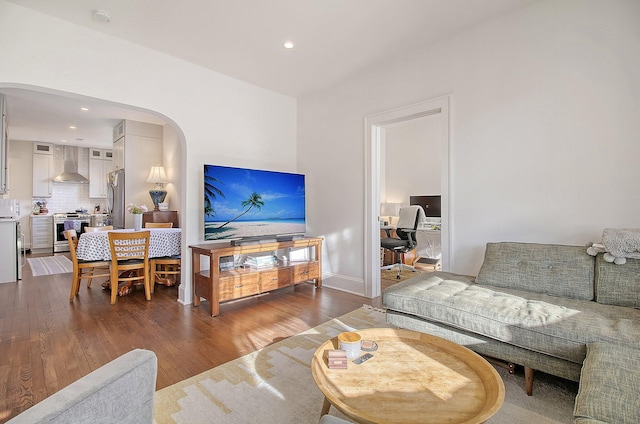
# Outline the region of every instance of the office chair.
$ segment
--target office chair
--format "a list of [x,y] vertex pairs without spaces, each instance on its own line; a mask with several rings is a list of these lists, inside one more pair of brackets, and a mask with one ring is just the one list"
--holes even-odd
[[396,234],[399,238],[390,237],[389,231],[387,230],[388,237],[381,239],[381,247],[394,252],[397,259],[397,263],[393,265],[383,267],[380,269],[392,269],[397,266],[398,267],[396,279],[401,279],[400,273],[403,268],[408,269],[414,272],[417,270],[413,267],[402,263],[402,254],[407,253],[415,248],[417,244],[416,235],[418,225],[426,218],[423,210],[421,206],[416,205],[414,206],[408,206],[400,208],[399,215],[399,219],[396,228]]

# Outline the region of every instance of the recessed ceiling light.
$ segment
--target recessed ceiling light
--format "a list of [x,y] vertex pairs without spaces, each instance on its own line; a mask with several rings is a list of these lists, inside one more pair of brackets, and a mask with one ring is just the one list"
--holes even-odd
[[71,125],[70,124],[69,129],[75,130],[77,127],[73,125]]
[[87,111],[90,110],[86,107],[81,107],[81,110],[83,111]]
[[66,143],[68,141],[64,139],[59,140],[63,143]]
[[284,41],[283,47],[286,49],[292,49],[296,46],[295,45],[294,43],[290,41],[286,41],[285,43]]

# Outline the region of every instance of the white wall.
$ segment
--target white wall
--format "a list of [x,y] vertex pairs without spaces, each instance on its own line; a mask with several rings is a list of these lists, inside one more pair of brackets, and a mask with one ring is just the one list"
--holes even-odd
[[[182,192],[178,188],[182,186],[184,178],[179,165],[179,160],[184,154],[182,150],[183,145],[180,141],[180,136],[170,124],[163,127],[163,163],[165,167],[165,171],[170,182],[164,186],[167,191],[167,195],[165,199],[165,203],[169,203],[169,210],[175,210],[182,203],[183,199]],[[183,215],[180,215],[181,227],[184,227]]]
[[[0,26],[6,36],[0,37],[0,86],[35,86],[93,97],[156,112],[175,125],[182,144],[181,161],[172,172],[180,174],[173,186],[181,203],[183,230],[183,257],[188,262],[187,246],[203,240],[202,212],[203,208],[202,181],[203,163],[209,163],[296,172],[296,100],[259,88],[143,47],[41,14],[5,1],[0,0]],[[180,300],[191,303],[191,284],[180,284]],[[183,282],[190,283],[189,267],[184,267]]]
[[441,114],[437,114],[385,126],[384,149],[384,169],[385,178],[381,179],[380,202],[400,203],[409,206],[410,196],[415,195],[441,195],[441,167],[440,163],[441,143]]
[[363,279],[364,166],[363,117],[452,93],[453,97],[451,158],[452,268],[454,272],[476,274],[482,262],[486,241],[514,241],[580,244],[599,240],[604,227],[639,227],[640,204],[636,182],[640,181],[640,141],[640,72],[640,2],[633,0],[548,0],[501,17],[424,50],[383,63],[333,88],[298,99],[299,170],[312,175],[308,196],[312,213],[310,226],[315,234],[326,236],[327,262],[324,269],[336,275],[323,283],[353,291]]

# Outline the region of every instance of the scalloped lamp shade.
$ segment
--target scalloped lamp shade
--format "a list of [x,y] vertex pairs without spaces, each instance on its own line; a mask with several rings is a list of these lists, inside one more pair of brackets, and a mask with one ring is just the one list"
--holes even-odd
[[167,177],[163,166],[153,166],[146,181],[147,182],[156,184],[156,188],[149,190],[149,193],[154,205],[154,210],[159,210],[159,203],[162,203],[165,199],[167,192],[163,187],[163,184],[169,182]]

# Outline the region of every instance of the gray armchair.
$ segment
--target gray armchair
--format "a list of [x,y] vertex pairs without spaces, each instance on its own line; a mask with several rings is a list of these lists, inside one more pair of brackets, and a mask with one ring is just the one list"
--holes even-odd
[[28,409],[7,422],[7,424],[32,424],[36,423],[59,424],[81,423],[86,424],[134,424],[153,423],[155,386],[157,373],[157,357],[151,350],[135,349],[119,357],[78,380]]

